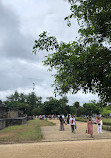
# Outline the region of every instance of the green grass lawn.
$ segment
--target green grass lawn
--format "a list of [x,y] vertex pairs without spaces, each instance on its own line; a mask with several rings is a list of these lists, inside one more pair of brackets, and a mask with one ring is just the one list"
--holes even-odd
[[10,126],[2,130],[0,130],[0,142],[3,143],[19,143],[26,142],[39,141],[43,138],[43,134],[41,132],[41,126],[50,126],[55,125],[55,124],[46,120],[42,120],[36,119],[35,120],[31,120],[26,123],[28,124],[14,126]]

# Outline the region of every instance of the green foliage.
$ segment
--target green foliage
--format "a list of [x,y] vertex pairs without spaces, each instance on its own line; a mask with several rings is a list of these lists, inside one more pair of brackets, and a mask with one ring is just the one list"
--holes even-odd
[[38,48],[38,51],[43,50],[45,49],[47,52],[51,50],[57,49],[59,46],[59,45],[55,37],[53,36],[49,36],[48,38],[47,33],[48,32],[44,32],[39,35],[39,40],[35,40],[35,45],[33,47],[33,51],[34,49],[33,53],[34,51],[35,55]]
[[77,100],[74,104],[74,106],[78,109],[80,105],[78,101]]
[[74,106],[76,110],[75,114],[77,118],[77,113],[80,106],[79,102],[76,101],[73,106]]
[[89,120],[87,119],[85,119],[81,117],[76,117],[75,119],[77,120],[75,121],[86,122]]
[[75,41],[67,43],[62,42],[58,43],[55,37],[47,35],[47,32],[43,32],[43,33],[39,35],[39,39],[35,41],[35,44],[33,48],[34,53],[40,50],[45,50],[47,51],[54,50],[54,54],[49,54],[44,62],[45,65],[49,65],[51,71],[54,67],[58,72],[54,75],[55,79],[54,85],[55,87],[55,93],[64,94],[68,93],[70,91],[73,93],[77,93],[81,88],[86,94],[87,92],[98,93],[102,101],[106,102],[110,102],[111,100],[111,49],[110,45],[111,39],[111,5],[110,0],[68,0],[71,5],[71,14],[64,19],[68,21],[68,25],[71,25],[70,19],[76,17],[80,26],[79,32],[80,34],[80,38],[76,43]]
[[101,113],[101,114],[105,116],[109,116],[111,112],[111,108],[110,110],[108,110],[107,106],[105,109],[104,107]]
[[53,114],[57,115],[60,114],[64,114],[65,116],[68,114],[73,114],[77,116],[85,115],[98,114],[100,113],[106,116],[107,114],[108,116],[111,111],[111,106],[110,104],[104,108],[101,102],[97,102],[97,104],[95,100],[92,100],[88,103],[83,104],[83,106],[80,106],[80,103],[77,101],[71,106],[68,105],[68,98],[65,96],[58,99],[51,97],[47,97],[47,100],[43,103],[42,104],[42,99],[41,97],[37,97],[35,93],[29,93],[28,95],[24,95],[26,94],[16,92],[8,97],[7,96],[7,100],[4,102],[6,107],[13,109],[18,109],[23,110],[23,113],[29,115],[48,115]]
[[27,95],[23,94],[25,93],[21,93],[19,94],[16,90],[15,93],[9,96],[6,101],[4,101],[6,107],[13,109],[19,109],[23,110],[24,114],[31,115],[33,115],[37,112],[38,115],[37,109],[40,113],[40,111],[42,104],[42,100],[41,102],[42,98],[41,97],[37,97],[35,93],[34,92],[30,93]]
[[111,131],[111,126],[109,126],[105,125],[104,127],[104,124],[102,128],[105,130],[110,131]]
[[65,18],[66,21],[68,19],[69,23],[71,18],[76,17],[81,28],[79,31],[80,32],[82,37],[84,36],[85,40],[88,42],[93,42],[97,41],[102,42],[107,39],[107,41],[111,42],[111,9],[111,4],[110,0],[75,0],[68,0],[71,5],[70,9],[71,13],[72,14]]
[[104,118],[102,119],[103,121],[103,125],[106,125],[111,126],[111,119],[109,118]]
[[23,110],[23,113],[29,115],[29,116],[36,115],[42,115],[46,114],[44,115],[55,114],[65,114],[70,113],[70,107],[68,104],[67,106],[68,100],[66,96],[65,96],[58,100],[56,98],[50,97],[46,98],[49,99],[43,103],[42,102],[42,97],[37,97],[35,93],[34,92],[30,93],[27,95],[26,95],[22,93],[15,92],[15,93],[9,96],[6,101],[4,101],[6,107],[13,109],[18,109]]
[[45,114],[55,114],[56,115],[61,114],[68,115],[66,114],[70,113],[70,109],[69,105],[67,105],[68,100],[67,97],[62,97],[62,98],[58,100],[52,97],[47,98],[50,100],[44,102],[44,108],[43,106],[44,110],[43,108]]
[[92,103],[87,103],[83,104],[83,106],[85,115],[87,115],[91,116],[93,114],[98,114],[99,113],[99,109],[97,105]]
[[92,100],[88,103],[84,103],[83,106],[80,106],[79,102],[76,101],[73,105],[74,106],[69,107],[71,108],[71,113],[75,115],[77,116],[75,117],[86,116],[84,115],[88,116],[86,115],[91,116],[93,114],[97,114],[101,113],[101,112],[103,108],[101,108],[100,103],[97,102],[97,104],[95,100]]

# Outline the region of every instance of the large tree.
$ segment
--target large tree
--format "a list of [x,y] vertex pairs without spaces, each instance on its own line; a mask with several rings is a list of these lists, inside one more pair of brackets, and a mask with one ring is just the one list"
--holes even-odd
[[83,106],[84,114],[86,115],[90,115],[91,116],[93,114],[99,114],[99,109],[97,105],[98,104],[90,103],[84,103]]
[[66,114],[70,113],[70,108],[68,104],[67,106],[68,100],[66,96],[62,97],[61,99],[57,100],[56,98],[50,97],[47,98],[48,100],[49,101],[45,101],[43,107],[44,114],[53,114],[58,115],[56,114],[61,114],[68,115]]
[[4,101],[6,107],[8,107],[14,109],[22,109],[24,113],[30,115],[37,114],[41,114],[42,108],[42,97],[35,96],[37,95],[33,92],[31,93],[30,93],[27,95],[26,95],[23,93],[18,93],[16,90],[15,93],[9,96],[8,96],[6,101]]
[[76,110],[75,112],[76,118],[78,115],[77,116],[78,110],[80,106],[80,105],[78,101],[77,101],[72,105],[74,106]]
[[106,102],[111,102],[111,46],[110,48],[111,40],[111,5],[110,0],[68,0],[71,5],[71,14],[64,19],[67,20],[69,26],[71,25],[70,18],[77,18],[80,28],[78,32],[80,33],[80,38],[75,43],[75,41],[67,43],[62,42],[58,43],[57,39],[53,36],[48,36],[46,32],[41,33],[38,40],[35,40],[35,44],[33,48],[33,52],[36,53],[37,51],[44,50],[48,51],[52,50],[55,52],[46,56],[46,60],[44,62],[45,65],[49,65],[51,71],[54,67],[57,71],[55,75],[55,80],[54,84],[55,86],[55,90],[61,94],[69,92],[67,91],[72,91],[72,93],[77,93],[81,88],[86,94],[87,92],[98,93],[99,97]]

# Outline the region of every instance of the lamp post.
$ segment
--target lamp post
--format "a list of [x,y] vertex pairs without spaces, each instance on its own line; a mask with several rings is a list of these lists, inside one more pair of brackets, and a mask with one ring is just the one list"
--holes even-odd
[[33,83],[33,93],[35,89],[35,83]]

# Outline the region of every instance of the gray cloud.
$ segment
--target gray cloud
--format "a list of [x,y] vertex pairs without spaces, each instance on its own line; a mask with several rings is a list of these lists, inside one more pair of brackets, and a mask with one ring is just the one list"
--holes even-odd
[[[63,0],[58,0],[54,1],[50,0],[43,0],[39,1],[35,0],[12,0],[8,1],[6,0],[2,0],[0,3],[0,60],[1,58],[0,67],[0,99],[5,99],[5,97],[11,94],[16,90],[20,92],[28,93],[32,91],[32,87],[33,81],[35,84],[35,91],[38,96],[42,96],[44,100],[48,96],[54,96],[53,91],[51,84],[53,83],[54,79],[51,72],[47,72],[47,67],[42,66],[42,59],[43,61],[46,54],[46,52],[40,52],[36,55],[32,54],[32,49],[34,44],[34,40],[38,38],[38,34],[39,34],[43,31],[47,31],[51,33],[51,35],[55,35],[60,41],[69,41],[75,39],[76,36],[78,36],[78,27],[77,22],[75,19],[71,28],[67,27],[66,23],[63,18],[70,13],[69,9],[70,5]],[[83,95],[80,91],[77,95],[73,95],[67,94],[71,104],[75,101],[80,101],[81,103],[90,100],[95,97],[98,100],[97,96],[92,96],[91,94]]]
[[19,16],[12,10],[5,6],[1,3],[0,4],[0,35],[1,33],[0,39],[1,43],[0,48],[0,56],[10,58],[18,58],[26,60],[33,60],[35,59],[35,55],[34,57],[31,52],[32,52],[32,48],[33,40],[30,36],[24,36],[20,31],[20,23]]

